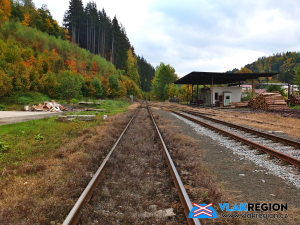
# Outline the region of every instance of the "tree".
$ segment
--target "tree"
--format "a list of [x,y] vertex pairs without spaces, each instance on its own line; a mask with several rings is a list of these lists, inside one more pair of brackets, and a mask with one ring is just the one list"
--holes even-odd
[[174,84],[172,83],[165,86],[165,99],[172,98],[176,97],[174,96],[178,97],[179,93],[179,89],[177,84]]
[[94,86],[95,90],[95,96],[96,98],[100,98],[102,96],[103,92],[103,88],[100,80],[96,77],[93,79],[92,85]]
[[300,67],[297,67],[293,70],[295,71],[294,82],[298,87],[298,90],[300,90]]
[[13,92],[13,88],[11,82],[12,78],[7,75],[4,71],[0,70],[0,97],[4,97],[11,96],[9,95]]
[[85,9],[86,25],[86,49],[95,54],[96,52],[96,38],[98,37],[98,33],[97,30],[99,26],[99,20],[97,11],[97,7],[95,2],[88,2]]
[[37,10],[39,14],[42,19],[42,22],[38,28],[42,31],[48,33],[49,35],[53,35],[57,37],[62,37],[63,39],[63,28],[59,27],[59,26],[56,20],[54,20],[48,8],[47,9],[47,5],[43,4],[42,7]]
[[137,84],[139,84],[140,77],[138,73],[137,62],[136,56],[134,55],[133,50],[132,48],[129,48],[127,54],[127,60],[126,73],[130,79],[131,79]]
[[152,82],[152,95],[156,97],[153,97],[158,100],[165,100],[165,93],[164,95],[165,86],[172,83],[179,78],[177,76],[175,73],[175,69],[168,64],[168,65],[163,64],[165,63],[160,63],[160,64],[156,69],[155,76]]
[[184,100],[188,102],[190,99],[193,93],[192,94],[192,89],[189,84],[183,84],[185,85],[181,85],[179,89],[179,98],[182,100]]
[[155,68],[142,57],[137,56],[137,61],[138,73],[140,76],[140,81],[141,89],[145,92],[150,92],[152,83],[150,82],[153,80],[155,73]]
[[75,74],[71,71],[62,71],[59,75],[59,83],[60,85],[59,90],[62,98],[66,99],[69,103],[72,98],[80,98],[81,94],[81,90],[83,81],[83,79],[80,75],[76,74]]
[[234,72],[237,73],[251,73],[253,72],[249,69],[245,67],[244,67],[242,68],[241,69],[241,70]]
[[279,85],[269,85],[266,87],[266,91],[268,92],[272,92],[279,91],[282,96],[283,96],[287,95],[284,93],[284,89]]
[[10,1],[8,0],[1,0],[0,3],[0,22],[2,23],[7,20],[8,20],[8,19],[10,16],[11,10]]
[[118,97],[119,95],[120,90],[120,86],[118,80],[118,75],[116,74],[112,74],[114,75],[109,76],[108,81],[109,79],[109,96],[113,98]]
[[127,54],[128,49],[130,48],[130,44],[125,31],[125,27],[124,29],[121,24],[120,26],[116,17],[112,20],[112,51],[111,62],[115,65],[117,69],[125,70],[126,68]]
[[103,8],[102,11],[99,11],[98,14],[100,21],[99,26],[98,51],[101,55],[103,57],[107,60],[110,61],[111,57],[112,33],[111,30],[112,29],[111,20],[106,14],[105,10]]
[[80,33],[82,26],[83,21],[82,21],[84,13],[83,5],[81,0],[70,0],[69,5],[69,10],[68,10],[65,12],[63,22],[64,20],[64,25],[68,30],[71,35],[72,42],[78,44],[79,44],[80,40]]

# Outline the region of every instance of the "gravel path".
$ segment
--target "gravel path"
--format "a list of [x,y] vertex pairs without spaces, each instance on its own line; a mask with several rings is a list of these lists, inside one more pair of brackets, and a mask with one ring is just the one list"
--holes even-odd
[[[177,117],[168,112],[160,110],[156,110],[159,115],[169,119],[185,134],[201,141],[200,147],[206,154],[206,158],[205,160],[218,177],[218,181],[224,188],[231,199],[235,202],[277,202],[288,203],[289,206],[300,207],[300,199],[299,170],[294,172],[299,174],[293,174],[294,179],[284,179],[275,171],[280,168],[274,167],[274,171],[270,171],[265,165],[256,164],[248,159],[245,155],[238,155],[233,149],[233,147],[244,148],[237,143],[230,141],[226,138],[216,134],[212,134],[195,126],[192,126],[184,120]],[[291,166],[281,166],[287,170],[291,170]],[[261,155],[257,156],[266,158],[269,156]],[[224,144],[225,140],[228,144]]]
[[41,112],[23,111],[0,111],[0,125],[10,124],[28,121],[30,120],[41,119],[50,117],[57,116],[64,113],[65,112]]

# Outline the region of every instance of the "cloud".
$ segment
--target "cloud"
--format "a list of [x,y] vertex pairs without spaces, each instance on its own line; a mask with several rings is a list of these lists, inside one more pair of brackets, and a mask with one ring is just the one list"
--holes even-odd
[[[222,72],[243,66],[254,61],[259,57],[271,55],[278,52],[297,51],[300,47],[299,37],[300,31],[297,26],[300,22],[300,5],[297,0],[267,0],[261,1],[245,0],[241,1],[231,0],[163,0],[130,0],[126,1],[116,0],[96,2],[99,10],[103,8],[112,19],[115,15],[125,28],[129,39],[137,54],[143,57],[155,67],[161,62],[168,64],[175,68],[180,77],[194,71],[211,71]],[[34,0],[34,2],[46,3],[55,19],[61,21],[63,14],[68,8],[68,1],[60,1]],[[62,13],[59,19],[55,16],[58,12]],[[84,6],[88,0],[84,0]]]

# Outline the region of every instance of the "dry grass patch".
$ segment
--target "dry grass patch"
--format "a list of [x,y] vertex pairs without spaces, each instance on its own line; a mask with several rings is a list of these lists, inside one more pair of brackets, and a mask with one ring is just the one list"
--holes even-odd
[[[213,168],[203,162],[205,156],[201,148],[201,142],[195,139],[180,133],[177,127],[172,124],[172,122],[159,116],[154,109],[155,118],[162,133],[173,160],[180,175],[190,198],[191,202],[200,203],[213,203],[216,205],[221,202],[228,202],[228,199],[220,184],[217,183],[215,174],[213,176]],[[245,221],[234,218],[227,219],[221,218],[216,219],[201,219],[201,224],[244,224]],[[218,207],[215,209],[219,210]]]
[[100,126],[84,129],[70,142],[67,138],[65,145],[46,157],[40,157],[32,160],[31,163],[27,162],[20,163],[15,166],[6,167],[1,171],[0,196],[0,224],[50,224],[51,221],[57,222],[62,222],[91,178],[91,174],[95,172],[106,154],[110,149],[126,125],[133,112],[128,110],[128,112],[111,116]]
[[286,134],[293,137],[300,138],[300,120],[296,118],[288,117],[284,117],[280,115],[272,113],[249,113],[235,112],[231,113],[232,112],[228,113],[216,114],[216,118],[224,119],[226,121],[233,122],[233,123],[245,125],[264,130],[271,131],[282,131]]
[[[173,186],[171,179],[161,148],[160,143],[146,108],[141,108],[108,162],[106,168],[102,181],[92,199],[91,204],[86,206],[84,215],[81,217],[82,224],[110,224],[113,220],[117,224],[183,224],[184,218],[181,207],[182,206],[174,204],[179,200],[176,192]],[[157,217],[150,214],[174,206],[174,211],[177,215],[170,218],[164,217]]]

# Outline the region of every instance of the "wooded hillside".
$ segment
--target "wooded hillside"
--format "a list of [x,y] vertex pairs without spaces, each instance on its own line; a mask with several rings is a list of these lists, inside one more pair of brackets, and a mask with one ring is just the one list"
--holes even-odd
[[[245,68],[249,69],[254,73],[258,72],[262,73],[266,72],[279,72],[279,74],[273,77],[273,80],[276,80],[281,82],[295,84],[295,68],[300,67],[300,53],[298,52],[287,52],[285,53],[281,53],[273,54],[273,56],[267,56],[269,57],[264,56],[259,58],[255,62],[245,65]],[[238,69],[234,69],[231,71],[227,71],[230,72],[234,72],[238,71]],[[267,78],[261,78],[261,81],[266,81]]]
[[[9,97],[21,92],[26,92],[30,91],[43,93],[52,98],[63,98],[67,99],[86,97],[102,98],[107,97],[112,98],[131,95],[141,96],[141,86],[144,91],[149,91],[151,86],[151,81],[154,76],[155,70],[143,57],[136,56],[134,52],[134,48],[130,45],[125,33],[125,29],[118,25],[116,19],[112,22],[106,17],[109,31],[100,35],[121,35],[118,40],[122,39],[121,36],[127,41],[126,48],[119,48],[117,38],[113,42],[107,37],[104,38],[109,44],[104,46],[96,45],[96,34],[95,30],[98,26],[93,27],[89,24],[89,29],[85,31],[86,35],[86,50],[67,40],[70,38],[68,30],[59,26],[56,20],[52,18],[51,14],[46,5],[39,9],[35,8],[34,3],[30,0],[15,1],[3,0],[0,6],[0,19],[2,23],[0,30],[0,97]],[[111,58],[114,53],[113,63],[106,59]],[[95,50],[105,50],[102,57],[100,52]],[[90,2],[87,7],[93,7]],[[98,35],[101,30],[97,30]],[[114,25],[118,28],[113,29]],[[103,19],[97,22],[103,22]]]

